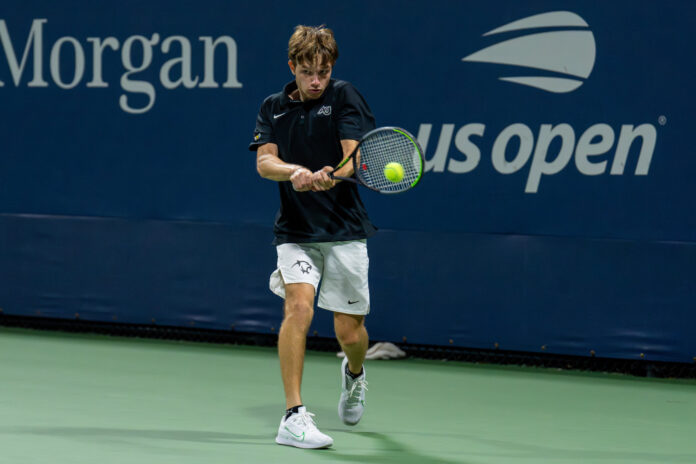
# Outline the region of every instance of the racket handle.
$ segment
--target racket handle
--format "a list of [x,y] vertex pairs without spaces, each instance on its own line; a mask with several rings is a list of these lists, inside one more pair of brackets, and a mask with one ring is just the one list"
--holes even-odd
[[334,177],[333,173],[330,173],[330,177],[333,179],[338,179],[344,181],[348,181],[354,183],[359,184],[359,181],[356,179],[351,177],[335,176]]

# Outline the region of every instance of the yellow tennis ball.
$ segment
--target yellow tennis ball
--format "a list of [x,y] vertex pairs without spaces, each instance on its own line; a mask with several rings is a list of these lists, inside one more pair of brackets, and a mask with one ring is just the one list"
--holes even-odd
[[403,180],[404,175],[404,171],[403,167],[400,163],[394,162],[390,162],[385,166],[384,170],[384,174],[387,179],[393,183],[397,183]]

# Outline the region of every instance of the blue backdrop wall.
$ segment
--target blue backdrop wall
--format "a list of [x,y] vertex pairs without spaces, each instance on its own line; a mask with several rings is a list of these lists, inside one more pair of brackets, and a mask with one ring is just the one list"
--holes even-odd
[[[362,193],[379,234],[370,241],[372,305],[368,326],[374,339],[472,347],[589,355],[689,362],[696,356],[696,223],[693,134],[696,4],[678,1],[496,1],[476,3],[443,1],[359,1],[318,8],[311,2],[150,1],[89,2],[7,1],[0,8],[0,303],[3,313],[111,321],[168,324],[271,333],[279,327],[282,301],[266,290],[275,262],[271,228],[278,200],[276,186],[256,175],[254,154],[247,151],[260,101],[292,78],[287,67],[287,40],[296,24],[327,24],[335,30],[341,54],[333,76],[353,82],[369,101],[380,125],[401,125],[417,135],[426,152],[427,172],[418,188],[399,197]],[[332,335],[330,315],[319,311],[311,332]]]

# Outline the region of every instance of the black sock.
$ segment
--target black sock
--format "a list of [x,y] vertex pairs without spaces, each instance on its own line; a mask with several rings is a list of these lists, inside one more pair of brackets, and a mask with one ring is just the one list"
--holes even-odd
[[287,420],[292,414],[297,413],[299,412],[299,408],[303,406],[301,403],[300,405],[287,409],[286,412],[285,419]]
[[348,376],[353,380],[357,379],[359,377],[363,374],[363,369],[361,365],[361,371],[357,374],[353,374],[349,369],[347,363],[346,366],[345,371]]

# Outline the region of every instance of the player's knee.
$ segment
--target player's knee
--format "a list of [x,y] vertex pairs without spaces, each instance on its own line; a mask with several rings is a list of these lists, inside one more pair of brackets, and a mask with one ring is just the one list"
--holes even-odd
[[303,301],[286,301],[285,308],[284,320],[294,324],[309,327],[310,324],[313,317],[313,306]]
[[342,345],[349,345],[361,342],[362,334],[365,330],[364,325],[364,316],[335,313],[334,316],[334,326],[336,337]]
[[336,326],[336,335],[341,345],[351,345],[355,344],[360,343],[361,339],[361,327],[351,327],[343,326],[345,327]]

